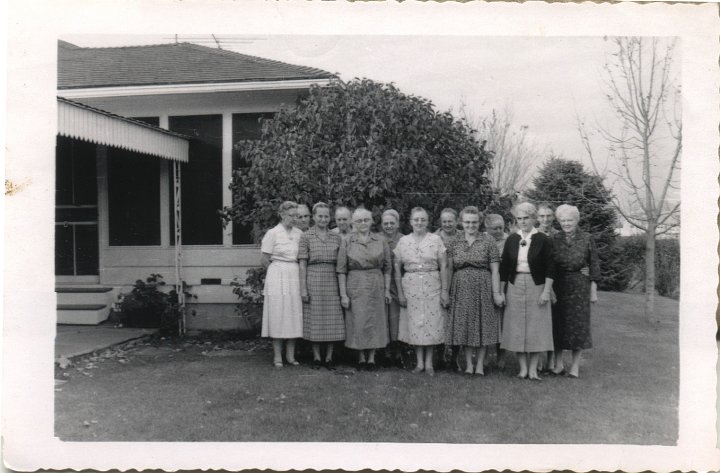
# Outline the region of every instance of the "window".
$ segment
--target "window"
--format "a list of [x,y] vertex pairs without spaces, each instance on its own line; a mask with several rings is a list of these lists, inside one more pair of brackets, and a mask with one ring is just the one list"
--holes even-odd
[[107,172],[108,176],[109,242],[110,246],[160,245],[160,171],[161,159],[157,157],[115,148],[108,148]]
[[[222,224],[218,212],[222,207],[222,115],[207,115],[203,116],[183,116],[169,117],[169,130],[191,137],[189,153],[189,162],[181,164],[182,182],[182,243],[189,245],[207,245],[222,244]],[[171,244],[174,244],[174,175],[170,172],[170,226]]]
[[[274,113],[248,113],[246,114],[233,114],[232,119],[232,133],[233,145],[239,141],[244,140],[259,140],[261,137],[261,119],[268,119],[273,117]],[[252,230],[253,230],[253,224],[242,225],[237,223],[233,223],[233,244],[250,244],[255,243]],[[232,157],[232,171],[246,169],[250,164],[241,160],[240,153],[233,148]]]

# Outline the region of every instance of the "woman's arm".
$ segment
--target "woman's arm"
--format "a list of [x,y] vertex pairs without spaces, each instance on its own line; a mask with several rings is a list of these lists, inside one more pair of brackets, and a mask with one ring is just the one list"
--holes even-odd
[[348,276],[344,273],[338,273],[338,279],[339,287],[341,302],[341,306],[346,309],[349,309],[350,305],[350,300],[347,294],[346,277]]
[[502,288],[499,275],[499,262],[490,262],[492,283],[493,301],[497,306],[503,306],[505,302],[504,294]]
[[309,302],[309,297],[307,289],[307,260],[301,259],[299,262],[299,279],[300,291],[303,302]]
[[261,256],[261,266],[265,269],[267,269],[271,261],[271,255],[267,253],[262,253]]
[[448,268],[448,263],[446,254],[444,252],[439,255],[440,278],[441,282],[441,305],[446,308],[449,304],[449,291]]
[[551,301],[552,297],[553,291],[552,292],[553,279],[546,277],[543,289],[539,297],[538,302],[539,305],[543,305],[548,302]]
[[394,274],[396,285],[398,300],[400,306],[406,307],[407,303],[405,298],[403,289],[402,284],[402,264],[399,258],[396,257],[394,261]]

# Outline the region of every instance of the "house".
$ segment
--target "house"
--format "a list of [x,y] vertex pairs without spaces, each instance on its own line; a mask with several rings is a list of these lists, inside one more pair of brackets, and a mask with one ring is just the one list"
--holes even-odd
[[[60,121],[56,152],[56,270],[59,323],[97,323],[105,319],[110,305],[119,291],[128,290],[134,281],[158,272],[169,285],[183,279],[196,297],[193,317],[187,318],[187,328],[241,328],[244,323],[235,312],[236,298],[229,283],[236,277],[243,278],[247,268],[259,265],[259,249],[249,228],[234,224],[224,228],[216,211],[231,204],[230,181],[236,158],[232,144],[242,139],[259,139],[261,118],[269,117],[281,107],[294,105],[314,85],[326,85],[336,76],[322,70],[186,43],[129,47],[83,48],[60,40],[58,48],[58,108]],[[82,130],[85,135],[64,130],[63,126]]]

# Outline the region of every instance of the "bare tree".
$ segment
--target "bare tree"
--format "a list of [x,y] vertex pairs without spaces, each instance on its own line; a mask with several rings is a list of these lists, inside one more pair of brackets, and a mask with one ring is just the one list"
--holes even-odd
[[486,149],[493,153],[492,166],[488,173],[493,189],[507,195],[513,195],[526,189],[535,168],[537,157],[547,155],[548,151],[542,148],[528,138],[528,125],[515,125],[513,109],[507,106],[503,111],[493,110],[490,116],[481,119],[467,111],[467,107],[463,101],[459,110],[460,114],[476,132],[478,139],[486,142]]
[[[646,239],[645,262],[645,316],[652,318],[654,311],[655,275],[655,238],[679,226],[680,203],[676,187],[682,147],[682,127],[678,108],[680,104],[680,88],[675,81],[673,63],[675,41],[656,38],[622,37],[613,39],[613,52],[605,66],[605,95],[615,118],[612,127],[597,124],[591,132],[578,117],[578,128],[582,142],[597,174],[612,180],[617,189],[614,204],[618,211],[629,224],[644,232]],[[593,140],[601,139],[608,151],[605,162],[601,163],[593,148]]]

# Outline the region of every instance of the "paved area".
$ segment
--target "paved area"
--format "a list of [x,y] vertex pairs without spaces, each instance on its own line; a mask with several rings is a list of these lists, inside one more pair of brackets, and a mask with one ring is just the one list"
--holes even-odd
[[55,356],[56,360],[86,354],[124,342],[154,333],[156,329],[124,328],[118,328],[111,326],[92,326],[58,325],[55,340]]

